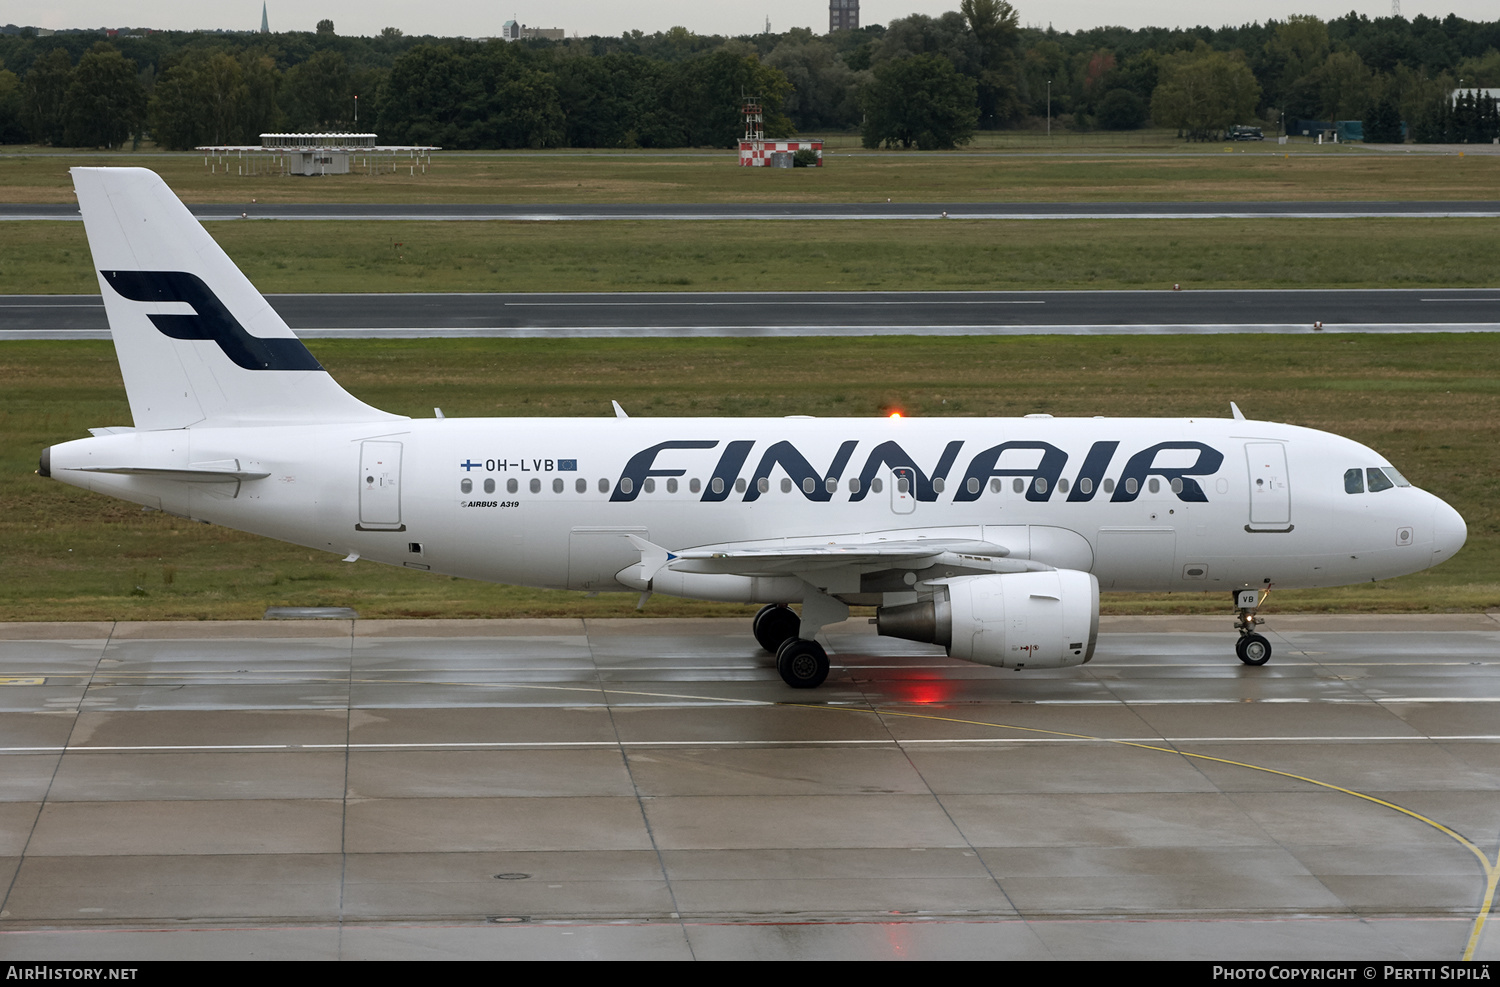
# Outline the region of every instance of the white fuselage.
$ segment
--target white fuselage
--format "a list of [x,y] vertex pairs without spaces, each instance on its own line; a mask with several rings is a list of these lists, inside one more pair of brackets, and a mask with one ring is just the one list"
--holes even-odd
[[[434,419],[345,424],[123,431],[51,447],[50,473],[60,480],[180,515],[346,555],[476,579],[551,588],[623,590],[614,575],[642,558],[624,533],[671,550],[873,543],[924,538],[968,540],[1006,547],[1009,559],[1093,572],[1102,590],[1185,591],[1341,585],[1410,573],[1445,560],[1464,542],[1465,523],[1449,505],[1414,486],[1346,493],[1345,471],[1383,467],[1387,461],[1360,443],[1302,427],[1232,419]],[[851,602],[890,603],[904,587],[848,584],[827,590]],[[224,464],[250,479],[189,473],[202,464]],[[759,594],[784,602],[791,596],[782,585]]]

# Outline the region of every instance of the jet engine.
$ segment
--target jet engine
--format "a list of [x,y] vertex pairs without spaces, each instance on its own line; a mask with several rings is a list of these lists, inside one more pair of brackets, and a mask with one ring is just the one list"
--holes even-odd
[[1099,596],[1098,581],[1090,572],[1057,570],[963,576],[929,581],[934,593],[932,600],[877,610],[877,630],[882,635],[944,645],[951,657],[1007,668],[1063,667],[1088,662],[1093,655],[1098,631]]

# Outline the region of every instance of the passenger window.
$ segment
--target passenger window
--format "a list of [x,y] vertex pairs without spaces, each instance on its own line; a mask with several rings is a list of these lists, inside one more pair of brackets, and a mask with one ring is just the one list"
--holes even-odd
[[507,487],[507,492],[513,494],[517,492],[518,488],[518,481],[513,478],[507,480],[506,489]]
[[678,482],[676,478],[668,478],[666,485],[667,493],[674,493],[678,492]]
[[1148,480],[1148,488],[1150,493],[1155,494],[1160,492],[1160,482],[1158,478],[1153,477]]
[[995,493],[1001,493],[1003,490],[1003,482],[997,477],[991,479],[990,484],[991,491]]
[[848,486],[851,494],[857,494],[860,489],[860,481],[858,477],[854,477],[850,479]]
[[1364,492],[1363,472],[1360,468],[1347,469],[1344,475],[1344,485],[1347,494],[1360,494]]
[[496,487],[495,480],[491,478],[486,478],[483,483],[483,489],[486,494],[491,494],[495,492]]
[[576,493],[582,494],[587,491],[587,481],[583,478],[577,478],[575,485]]
[[608,493],[610,488],[610,481],[606,478],[601,478],[598,482],[598,489],[600,493]]
[[979,479],[976,477],[970,477],[966,483],[967,492],[972,495],[978,493],[981,485]]
[[898,493],[905,494],[909,492],[910,487],[910,483],[907,477],[903,476],[898,477],[896,482],[897,484],[896,489]]
[[647,494],[654,493],[656,487],[655,478],[646,478],[643,483],[643,491]]
[[1138,482],[1136,478],[1132,477],[1126,480],[1125,485],[1126,494],[1136,494],[1139,488]]
[[828,477],[825,482],[825,491],[831,494],[837,491],[838,485],[838,480],[833,477]]
[[1366,470],[1367,476],[1367,485],[1369,492],[1378,492],[1395,487],[1395,485],[1380,468],[1370,468]]
[[564,490],[564,483],[563,479],[559,477],[554,479],[552,487],[554,493],[562,493]]
[[1058,480],[1057,490],[1060,494],[1064,494],[1068,492],[1069,487],[1069,483],[1067,479],[1063,478]]
[[1113,479],[1107,478],[1103,481],[1102,488],[1103,492],[1107,494],[1113,493],[1115,486]]
[[792,481],[788,478],[783,478],[780,484],[782,494],[783,493],[789,493],[792,488]]
[[770,487],[768,478],[762,477],[757,480],[757,491],[762,494],[768,493]]
[[716,494],[722,494],[724,491],[724,481],[722,477],[716,477],[718,476],[712,478],[710,485],[712,492]]
[[691,479],[689,484],[690,492],[695,493],[700,492],[701,486],[701,481],[696,477]]
[[471,479],[466,478],[461,481],[461,492],[467,494],[472,492],[473,484]]
[[1173,478],[1170,483],[1170,489],[1175,494],[1181,494],[1184,488],[1183,482],[1181,478]]
[[871,482],[871,491],[877,494],[883,491],[883,481],[879,478],[874,478]]
[[633,480],[627,476],[619,480],[618,489],[624,494],[629,495],[633,489]]
[[746,480],[742,477],[735,479],[735,491],[738,493],[742,493],[746,492],[747,486]]
[[1091,478],[1085,477],[1080,480],[1078,486],[1081,491],[1086,495],[1093,493],[1093,482]]
[[935,477],[932,481],[933,490],[938,493],[944,492],[945,487],[945,480],[940,477]]
[[1037,477],[1034,484],[1037,494],[1045,494],[1048,489],[1048,481],[1043,477]]
[[540,492],[541,488],[541,482],[539,479],[533,478],[529,485],[531,493],[536,494]]
[[1013,489],[1015,493],[1019,494],[1024,492],[1025,484],[1022,478],[1016,477],[1013,481]]

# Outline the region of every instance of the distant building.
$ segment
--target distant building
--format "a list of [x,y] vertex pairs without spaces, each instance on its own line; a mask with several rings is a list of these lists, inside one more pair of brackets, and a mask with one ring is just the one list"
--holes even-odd
[[859,29],[859,0],[829,0],[829,32],[847,29]]
[[565,40],[565,30],[560,28],[545,28],[529,27],[514,20],[507,20],[502,28],[501,37],[507,41],[536,38],[558,41]]
[[264,34],[269,34],[267,9],[266,4],[263,0],[263,5],[262,18],[259,33]]
[[823,167],[823,140],[814,138],[804,139],[794,139],[775,141],[759,141],[745,140],[740,142],[738,165],[745,167],[768,167],[791,168],[797,151],[811,151],[815,156],[813,167]]
[[441,148],[424,145],[380,145],[375,133],[262,133],[260,145],[207,145],[195,149],[205,154],[205,165],[214,173],[228,173],[232,166],[239,175],[292,175],[315,176],[348,174],[358,171],[373,175],[387,172],[398,173],[400,166],[407,165],[410,175],[425,174],[430,166],[432,152]]

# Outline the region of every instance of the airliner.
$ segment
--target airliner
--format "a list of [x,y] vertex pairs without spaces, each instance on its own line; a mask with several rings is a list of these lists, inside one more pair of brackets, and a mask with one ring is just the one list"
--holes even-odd
[[71,169],[134,421],[43,450],[40,475],[176,515],[361,559],[454,576],[537,587],[763,604],[750,629],[791,688],[816,688],[830,672],[819,631],[848,618],[850,606],[874,606],[879,634],[943,646],[951,657],[1015,670],[1079,665],[1095,654],[1100,590],[1228,592],[1241,662],[1263,666],[1272,652],[1256,620],[1267,589],[1336,586],[1418,572],[1450,558],[1466,541],[1466,523],[1449,504],[1409,483],[1384,457],[1355,441],[1314,429],[1247,419],[1232,405],[1230,418],[754,418],[631,418],[623,410],[589,419],[414,419],[379,411],[341,388],[157,175],[141,168]]

